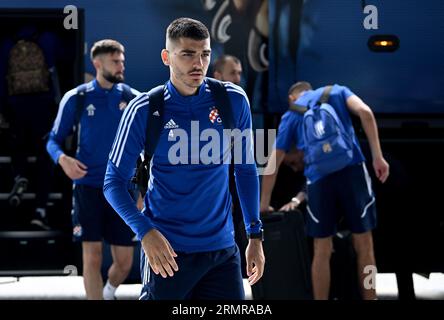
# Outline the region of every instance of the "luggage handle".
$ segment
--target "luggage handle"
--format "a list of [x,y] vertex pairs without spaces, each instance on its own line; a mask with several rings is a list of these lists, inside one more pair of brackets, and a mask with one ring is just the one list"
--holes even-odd
[[300,210],[296,209],[295,210],[287,212],[285,211],[277,211],[266,213],[261,213],[261,219],[263,223],[276,222],[284,220],[284,219],[287,215],[302,214],[302,213]]
[[284,217],[285,213],[286,212],[272,212],[270,213],[261,213],[261,219],[263,223],[268,223],[282,221]]

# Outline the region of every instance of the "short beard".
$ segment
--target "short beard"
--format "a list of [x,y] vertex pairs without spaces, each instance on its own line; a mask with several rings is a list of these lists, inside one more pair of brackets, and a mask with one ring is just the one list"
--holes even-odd
[[115,76],[108,72],[104,72],[103,75],[104,78],[108,81],[112,83],[120,83],[124,81],[124,77],[123,74],[116,76]]

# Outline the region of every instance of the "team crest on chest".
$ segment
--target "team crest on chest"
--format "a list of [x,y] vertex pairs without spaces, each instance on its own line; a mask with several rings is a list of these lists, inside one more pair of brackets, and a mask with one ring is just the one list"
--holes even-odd
[[216,107],[212,107],[210,110],[209,117],[209,121],[210,119],[211,123],[216,123],[214,122],[220,123],[222,122],[222,118],[221,120],[218,109]]

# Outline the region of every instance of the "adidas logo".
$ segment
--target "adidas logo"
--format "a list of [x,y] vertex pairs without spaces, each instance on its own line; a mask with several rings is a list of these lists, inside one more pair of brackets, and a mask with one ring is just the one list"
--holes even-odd
[[156,116],[160,116],[159,112],[157,111],[155,111],[152,115]]
[[166,124],[164,127],[164,129],[172,129],[179,128],[179,126],[175,123],[173,119],[170,119]]

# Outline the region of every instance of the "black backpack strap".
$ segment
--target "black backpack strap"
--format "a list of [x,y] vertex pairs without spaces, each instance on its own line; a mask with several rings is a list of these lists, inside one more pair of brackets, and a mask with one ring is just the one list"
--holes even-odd
[[74,118],[74,126],[77,130],[78,125],[85,106],[85,96],[88,84],[83,84],[77,87],[76,105],[76,108]]
[[328,85],[326,86],[325,86],[324,90],[320,98],[317,103],[317,105],[320,105],[324,103],[327,103],[329,99],[329,97],[333,87],[332,85]]
[[76,147],[78,143],[78,133],[80,120],[83,112],[85,108],[85,97],[88,85],[89,84],[82,84],[77,87],[76,90],[77,93],[75,99],[76,104],[74,114],[73,133],[70,138],[67,139],[66,148],[66,152],[70,155],[74,156],[76,152]]
[[290,104],[289,110],[295,112],[301,113],[305,113],[308,109],[308,107],[306,106],[296,104],[292,104],[291,106]]
[[207,77],[206,80],[215,101],[217,107],[220,112],[219,116],[220,116],[224,125],[224,128],[233,130],[235,128],[235,124],[233,112],[231,104],[226,88],[222,82],[212,78]]
[[148,161],[151,159],[157,146],[162,129],[162,122],[164,111],[164,94],[165,86],[161,85],[150,91],[149,96],[149,113],[147,119],[146,131],[145,148],[144,155],[149,157]]
[[128,103],[136,96],[132,91],[130,86],[126,84],[122,83],[122,99],[126,102]]
[[144,197],[147,191],[149,176],[149,171],[148,166],[150,162],[158,143],[162,129],[164,109],[164,95],[165,85],[161,85],[149,91],[149,106],[146,127],[146,131],[143,161],[138,161],[138,166],[134,177],[132,180],[138,187],[140,194]]

